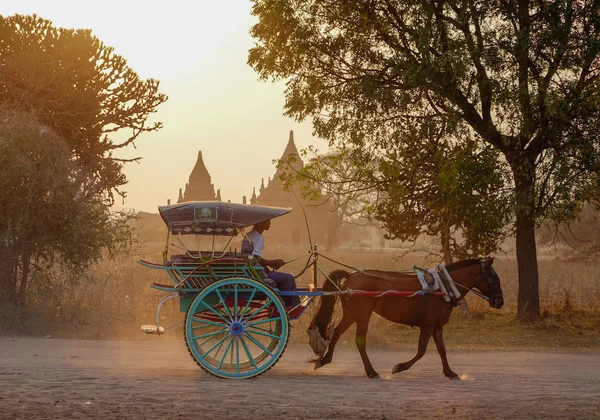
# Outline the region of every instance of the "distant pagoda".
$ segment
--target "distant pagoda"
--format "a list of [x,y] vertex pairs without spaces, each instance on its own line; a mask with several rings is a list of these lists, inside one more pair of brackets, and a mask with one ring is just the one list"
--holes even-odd
[[[250,200],[251,204],[259,204],[275,206],[296,206],[297,202],[291,193],[284,191],[283,182],[280,177],[290,166],[296,170],[302,169],[304,165],[300,157],[294,141],[294,133],[290,130],[288,142],[280,160],[287,163],[278,167],[274,176],[268,179],[267,185],[265,188],[264,178],[262,179],[258,198],[254,189]],[[299,188],[295,186],[292,190],[295,194],[299,195]]]
[[188,183],[186,183],[184,192],[182,194],[182,190],[180,187],[177,203],[192,201],[221,201],[220,189],[215,193],[214,185],[211,181],[211,177],[203,161],[202,152],[199,150],[197,161],[189,177]]
[[338,241],[337,235],[343,218],[332,206],[333,200],[329,200],[327,195],[323,196],[321,201],[328,204],[318,206],[302,198],[301,184],[297,183],[292,186],[289,191],[285,190],[281,175],[292,168],[296,171],[302,170],[304,165],[294,141],[294,133],[290,130],[288,142],[280,160],[285,165],[279,165],[273,177],[268,179],[266,186],[263,177],[257,196],[255,187],[249,202],[253,204],[282,207],[291,207],[295,210],[288,216],[273,220],[273,229],[265,235],[279,243],[290,242],[297,244],[308,243],[306,223],[304,217],[305,213],[314,239],[328,248],[336,246]]

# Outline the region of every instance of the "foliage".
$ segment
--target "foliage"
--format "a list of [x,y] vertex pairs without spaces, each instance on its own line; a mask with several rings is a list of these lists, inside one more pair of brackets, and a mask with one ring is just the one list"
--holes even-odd
[[[159,82],[152,79],[142,80],[112,48],[105,45],[88,30],[55,28],[50,21],[36,16],[15,15],[7,17],[0,16],[0,103],[10,108],[35,112],[40,123],[51,129],[65,141],[77,166],[72,173],[80,187],[82,194],[104,197],[110,205],[113,200],[113,193],[127,182],[122,170],[122,161],[113,157],[113,151],[133,144],[140,134],[158,129],[162,126],[160,122],[149,123],[148,118],[167,97],[158,91]],[[123,142],[115,142],[113,135],[122,129],[130,132]]]
[[[317,200],[323,192],[332,195],[338,206],[349,220],[373,219],[381,222],[387,232],[386,239],[397,239],[414,242],[421,236],[437,238],[437,251],[430,251],[448,263],[456,259],[488,255],[497,250],[508,232],[506,228],[510,214],[505,186],[506,178],[497,152],[488,147],[479,150],[474,140],[457,143],[450,133],[426,123],[415,127],[412,138],[402,141],[393,138],[376,154],[366,154],[363,150],[349,149],[335,149],[322,157],[310,149],[303,153],[314,155],[302,169],[295,171],[284,162],[279,162],[286,170],[286,182],[304,182],[304,196]],[[424,251],[419,248],[411,248],[411,252]]]
[[[50,288],[54,277],[50,274],[58,263],[73,279],[84,268],[104,254],[113,255],[129,245],[132,215],[126,212],[111,211],[115,193],[125,197],[122,187],[127,181],[122,171],[124,161],[113,156],[113,151],[133,144],[141,133],[157,130],[162,126],[159,122],[149,123],[148,118],[167,97],[158,92],[158,82],[154,80],[141,80],[121,56],[117,55],[87,30],[56,29],[49,21],[36,16],[0,17],[0,220],[0,296],[10,307],[25,308],[29,300],[36,299],[35,292],[44,288],[34,282],[45,281]],[[130,131],[127,139],[121,142],[115,141],[121,129]]]
[[600,215],[597,202],[585,204],[575,220],[569,224],[561,223],[553,221],[543,224],[537,235],[541,243],[548,247],[561,248],[568,258],[579,260],[596,260],[600,254]]
[[381,172],[386,179],[384,196],[375,213],[377,218],[383,222],[391,238],[415,241],[420,235],[428,235],[439,239],[440,254],[447,264],[457,259],[486,256],[498,250],[507,233],[506,226],[510,219],[505,182],[498,153],[488,147],[479,150],[473,140],[452,145],[447,138],[440,138],[426,143],[421,143],[422,149],[415,149],[410,142],[398,142],[387,151],[390,159],[381,164]]
[[414,123],[424,118],[455,122],[460,129],[473,132],[479,142],[492,147],[501,153],[512,173],[514,184],[514,215],[520,280],[518,314],[522,318],[539,318],[539,280],[534,230],[544,218],[571,221],[583,202],[597,194],[600,110],[599,67],[600,4],[597,0],[579,1],[386,0],[347,1],[255,0],[253,11],[260,21],[250,31],[257,41],[249,56],[249,62],[263,78],[287,79],[285,113],[300,119],[312,116],[316,134],[337,145],[349,144],[364,151],[375,148],[390,138],[407,139]]
[[0,257],[2,264],[0,275],[0,287],[10,302],[26,306],[31,278],[47,272],[55,262],[59,262],[72,272],[77,272],[100,257],[105,248],[111,255],[128,246],[130,239],[130,221],[133,216],[125,212],[110,212],[101,198],[79,194],[80,186],[72,176],[75,165],[66,142],[39,123],[30,113],[0,112]]

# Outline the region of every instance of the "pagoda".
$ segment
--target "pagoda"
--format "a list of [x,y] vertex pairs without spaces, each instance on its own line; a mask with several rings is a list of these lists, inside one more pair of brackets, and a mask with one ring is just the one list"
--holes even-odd
[[189,177],[188,183],[186,183],[184,192],[180,187],[177,203],[192,201],[221,201],[220,189],[215,193],[214,185],[211,181],[211,177],[203,161],[202,152],[199,150],[197,161]]
[[[337,245],[337,234],[342,221],[341,215],[331,207],[333,202],[326,195],[322,201],[328,204],[318,205],[314,202],[310,202],[301,198],[301,185],[297,182],[286,192],[281,176],[292,168],[297,171],[301,170],[304,166],[295,144],[293,131],[290,131],[288,142],[280,160],[285,165],[279,165],[273,177],[269,178],[266,185],[263,177],[257,196],[255,187],[250,200],[251,204],[281,207],[292,207],[292,213],[283,218],[273,220],[273,228],[265,234],[280,243],[290,242],[297,245],[308,244],[307,221],[311,232],[312,239],[329,248]],[[306,221],[303,217],[306,213]]]

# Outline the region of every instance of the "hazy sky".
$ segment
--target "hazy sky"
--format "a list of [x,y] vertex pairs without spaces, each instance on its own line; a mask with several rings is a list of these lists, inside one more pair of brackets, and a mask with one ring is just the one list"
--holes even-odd
[[119,157],[143,156],[140,164],[130,163],[124,167],[129,181],[125,207],[153,212],[169,198],[176,203],[179,187],[183,188],[195,163],[198,150],[202,150],[205,163],[216,189],[220,187],[223,200],[241,202],[243,195],[251,196],[253,186],[259,187],[262,178],[272,177],[275,171],[272,160],[280,157],[287,143],[289,130],[294,130],[296,143],[299,149],[312,144],[322,150],[326,148],[325,141],[312,137],[312,127],[309,122],[300,123],[283,116],[284,84],[259,81],[256,72],[246,64],[248,50],[254,45],[248,31],[256,19],[250,15],[251,3],[246,0],[199,0],[195,1],[111,0],[96,1],[80,0],[21,0],[0,3],[0,15],[37,14],[54,22],[56,26],[75,28],[90,28],[97,37],[127,59],[129,65],[143,78],[155,78],[161,81],[161,91],[169,95],[169,100],[159,108],[156,117],[165,127],[157,133],[143,134],[136,144],[137,150],[131,148]]

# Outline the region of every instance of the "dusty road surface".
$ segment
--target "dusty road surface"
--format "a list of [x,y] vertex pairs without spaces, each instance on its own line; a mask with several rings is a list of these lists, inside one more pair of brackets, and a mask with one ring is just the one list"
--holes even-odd
[[128,418],[303,419],[397,419],[408,418],[537,419],[600,418],[600,354],[587,352],[572,353],[526,352],[449,352],[450,364],[462,377],[463,381],[449,381],[442,376],[440,360],[432,346],[425,357],[410,370],[393,376],[389,374],[393,365],[412,357],[412,352],[370,350],[371,359],[383,378],[371,381],[364,374],[359,356],[354,348],[340,348],[333,364],[313,372],[304,360],[311,355],[307,346],[291,346],[274,369],[258,379],[239,381],[215,379],[202,372],[191,360],[182,341],[158,336],[149,341],[89,341],[25,338],[0,338],[0,419],[23,418]]

